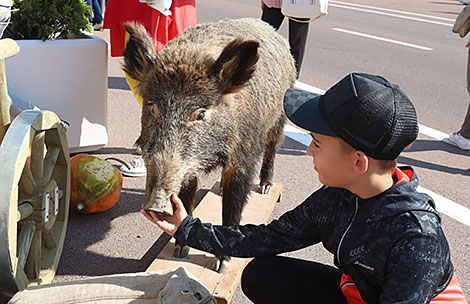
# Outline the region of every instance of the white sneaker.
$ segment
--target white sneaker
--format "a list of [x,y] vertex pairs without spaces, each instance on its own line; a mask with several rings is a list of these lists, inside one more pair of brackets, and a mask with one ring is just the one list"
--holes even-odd
[[138,157],[133,160],[129,163],[128,162],[129,168],[124,165],[120,166],[120,170],[123,175],[131,177],[139,177],[146,176],[146,170],[144,162],[142,157]]
[[99,31],[103,30],[103,22],[96,24],[93,26],[94,30]]
[[467,139],[464,137],[458,132],[454,132],[454,133],[449,134],[449,142],[454,145],[463,150],[470,150],[470,139]]
[[460,3],[465,4],[469,4],[470,2],[470,0],[459,0]]

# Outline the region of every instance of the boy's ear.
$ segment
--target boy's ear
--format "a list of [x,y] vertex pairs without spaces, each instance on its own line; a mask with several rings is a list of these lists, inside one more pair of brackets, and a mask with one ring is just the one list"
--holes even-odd
[[257,40],[246,40],[239,37],[232,41],[225,47],[213,66],[212,71],[221,83],[223,93],[233,93],[238,91],[244,87],[252,76],[256,68],[256,64],[259,58],[259,51],[258,53],[259,43]]
[[361,151],[358,150],[354,152],[355,154],[355,158],[354,169],[355,173],[359,174],[363,174],[364,173],[368,170],[369,166],[369,159],[365,153]]
[[143,25],[135,22],[128,22],[123,25],[129,37],[126,43],[125,49],[123,51],[124,60],[123,69],[130,77],[140,82],[141,82],[144,76],[151,66],[151,64],[157,52],[153,43],[153,41]]

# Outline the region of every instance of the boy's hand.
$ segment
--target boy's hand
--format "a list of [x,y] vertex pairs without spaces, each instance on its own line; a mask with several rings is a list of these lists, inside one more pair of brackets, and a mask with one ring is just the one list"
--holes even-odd
[[157,225],[161,229],[169,235],[174,236],[178,228],[182,222],[188,215],[180,199],[173,193],[171,197],[172,202],[175,204],[176,208],[173,213],[173,215],[165,214],[161,213],[157,213],[153,211],[148,211],[143,209],[144,206],[142,205],[141,213],[148,219]]

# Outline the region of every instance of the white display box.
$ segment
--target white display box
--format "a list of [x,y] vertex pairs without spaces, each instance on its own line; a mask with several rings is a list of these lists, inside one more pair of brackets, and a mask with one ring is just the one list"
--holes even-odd
[[16,40],[20,48],[18,54],[6,60],[7,83],[9,92],[28,102],[42,110],[50,110],[54,112],[63,120],[70,124],[67,135],[70,152],[74,153],[98,150],[106,145],[108,141],[107,122],[107,97],[108,45],[106,41],[93,35],[87,35],[88,38],[78,39],[42,40]]

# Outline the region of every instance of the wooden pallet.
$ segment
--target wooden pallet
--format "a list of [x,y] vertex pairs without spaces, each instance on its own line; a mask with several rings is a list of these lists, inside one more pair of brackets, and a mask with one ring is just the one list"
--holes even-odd
[[[171,239],[148,268],[147,271],[163,270],[183,266],[188,271],[198,278],[199,281],[204,284],[216,299],[218,303],[229,303],[240,279],[242,271],[249,259],[243,258],[232,258],[229,268],[224,274],[220,274],[215,271],[216,258],[211,254],[191,248],[187,257],[182,259],[175,258],[173,255],[174,245],[174,239]],[[269,194],[264,195],[254,192],[257,187],[253,187],[247,204],[242,215],[242,224],[247,223],[259,224],[267,222],[277,201],[280,201],[282,186],[281,184],[274,184]],[[194,212],[194,216],[199,218],[204,222],[209,222],[215,224],[221,224],[222,220],[221,216],[222,212],[222,200],[219,183],[215,183],[211,190],[204,196]]]

